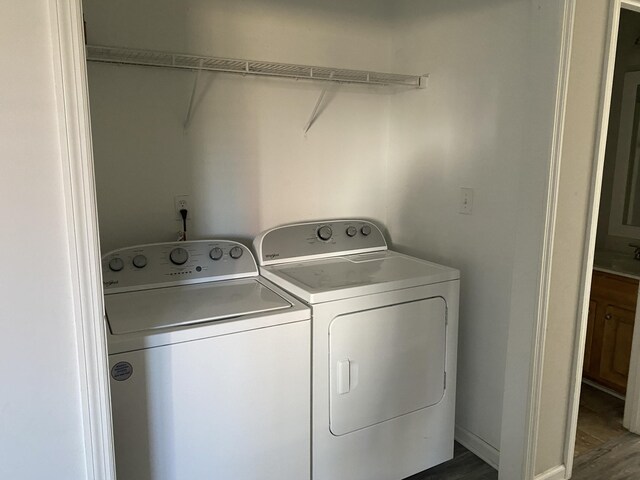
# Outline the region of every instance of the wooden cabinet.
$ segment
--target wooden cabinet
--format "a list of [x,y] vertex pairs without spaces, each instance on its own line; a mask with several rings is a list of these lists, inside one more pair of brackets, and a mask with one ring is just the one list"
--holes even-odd
[[591,290],[583,370],[584,377],[624,394],[626,389],[638,291],[638,280],[598,271],[594,271]]
[[597,302],[594,300],[590,300],[588,316],[588,320],[586,337],[586,341],[583,365],[583,370],[585,374],[590,371],[592,345],[593,343],[593,330],[595,321],[595,317],[597,308]]

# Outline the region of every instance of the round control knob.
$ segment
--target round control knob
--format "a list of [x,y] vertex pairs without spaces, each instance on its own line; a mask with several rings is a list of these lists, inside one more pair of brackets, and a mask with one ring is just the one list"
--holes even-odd
[[214,247],[214,248],[210,250],[209,255],[212,260],[216,261],[221,259],[223,255],[223,251],[222,249],[218,247]]
[[115,257],[110,260],[108,265],[111,271],[117,272],[122,270],[124,267],[124,263],[122,259],[118,257]]
[[176,265],[182,265],[188,261],[189,255],[187,251],[184,248],[178,247],[173,249],[170,253],[170,261]]
[[357,233],[357,229],[353,226],[349,226],[346,231],[347,236],[352,237],[354,237]]
[[362,235],[367,236],[371,233],[371,227],[368,225],[364,225],[363,227],[362,225],[361,231]]
[[333,233],[331,227],[330,227],[326,225],[321,227],[320,227],[317,232],[317,236],[322,240],[327,241],[331,238]]
[[243,252],[242,248],[236,246],[232,248],[229,253],[231,257],[231,258],[236,259],[240,258],[242,256]]
[[147,259],[144,255],[140,254],[134,257],[132,261],[133,265],[137,268],[144,268],[147,264]]

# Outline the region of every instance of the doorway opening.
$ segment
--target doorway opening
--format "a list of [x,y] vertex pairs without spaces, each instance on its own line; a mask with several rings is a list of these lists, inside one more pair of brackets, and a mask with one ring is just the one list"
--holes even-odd
[[596,239],[592,281],[589,296],[589,306],[574,457],[575,478],[581,478],[581,471],[589,465],[590,474],[613,467],[619,468],[620,453],[629,450],[640,454],[640,438],[628,430],[637,431],[631,419],[632,411],[638,409],[638,399],[629,396],[635,391],[634,365],[638,364],[637,338],[640,329],[633,329],[639,318],[638,299],[640,272],[640,162],[639,134],[640,120],[640,12],[621,8],[613,69],[613,78]]

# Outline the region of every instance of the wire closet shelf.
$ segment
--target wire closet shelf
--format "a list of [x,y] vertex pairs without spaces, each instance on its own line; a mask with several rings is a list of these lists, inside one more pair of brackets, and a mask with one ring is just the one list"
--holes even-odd
[[93,46],[87,45],[87,61],[103,63],[184,69],[188,70],[221,72],[246,75],[255,75],[346,83],[385,86],[391,85],[418,88],[425,88],[427,75],[409,75],[337,68],[290,64],[272,62],[222,58],[148,50],[144,50],[105,46]]

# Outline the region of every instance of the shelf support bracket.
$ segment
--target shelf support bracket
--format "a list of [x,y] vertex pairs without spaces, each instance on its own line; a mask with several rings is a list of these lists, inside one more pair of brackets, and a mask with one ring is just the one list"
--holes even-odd
[[[325,86],[320,94],[313,110],[307,122],[303,128],[305,136],[309,130],[316,120],[319,115],[319,109],[323,101],[329,87]],[[330,79],[332,79],[334,75],[334,72],[331,72]]]
[[199,67],[196,74],[191,94],[185,121],[183,122],[184,129],[187,129],[191,121],[193,106],[202,69],[203,63],[202,58],[199,63]]

